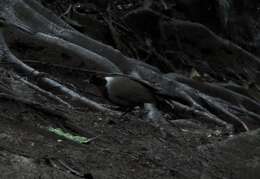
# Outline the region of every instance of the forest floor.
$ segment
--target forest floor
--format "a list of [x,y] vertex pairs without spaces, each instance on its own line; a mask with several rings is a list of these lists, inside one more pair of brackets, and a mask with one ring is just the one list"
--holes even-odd
[[[129,114],[122,118],[114,117],[80,108],[76,111],[69,112],[69,119],[63,119],[45,111],[19,101],[4,98],[0,96],[0,114],[1,118],[0,133],[0,142],[1,150],[0,161],[1,178],[93,178],[97,179],[110,178],[148,178],[188,178],[220,178],[242,178],[258,178],[260,174],[258,170],[259,166],[260,143],[258,139],[260,134],[259,130],[237,136],[221,136],[217,128],[210,130],[202,125],[189,125],[174,127],[170,135],[138,117],[140,110]],[[83,82],[87,76],[56,69],[44,67],[44,71],[58,80],[72,84],[77,90],[90,97],[95,91],[94,87]],[[27,86],[16,80],[9,80],[13,73],[4,69],[1,78],[10,88],[15,89],[17,95],[24,99],[34,98],[45,107],[53,107],[46,99]],[[94,139],[85,145],[61,137],[49,131],[49,127],[60,128],[65,132]],[[22,45],[13,40],[11,47],[17,51]],[[28,58],[33,59],[33,54],[23,46],[22,53],[27,53]],[[39,57],[39,53],[46,57],[46,52],[39,50],[34,58]],[[75,133],[72,126],[82,129],[80,133]],[[99,101],[104,102],[100,99],[95,97]]]
[[[113,118],[103,114],[85,111],[79,112],[70,112],[70,119],[65,122],[70,126],[77,126],[85,131],[81,133],[74,133],[74,135],[78,135],[87,137],[94,140],[86,144],[81,144],[64,138],[52,133],[47,129],[51,127],[56,128],[60,128],[69,133],[73,133],[73,129],[66,127],[64,120],[40,110],[34,109],[28,105],[7,99],[1,99],[0,112],[1,117],[0,134],[0,141],[1,151],[0,160],[1,178],[92,178],[142,178],[223,178],[259,178],[259,148],[260,144],[259,139],[260,131],[256,131],[242,135],[223,140],[226,136],[218,136],[217,130],[211,131],[198,125],[198,128],[191,128],[187,129],[178,127],[169,135],[139,118],[134,117],[130,114],[123,118]],[[24,88],[23,93],[30,92]]]
[[[48,100],[20,81],[12,79],[12,70],[6,70],[8,65],[3,64],[5,68],[2,68],[1,82],[5,83],[7,87],[15,91],[18,96],[23,99],[36,99],[41,106],[37,108],[22,101],[5,97],[0,95],[0,178],[27,178],[55,178],[120,179],[175,179],[245,179],[249,178],[256,179],[260,178],[260,129],[235,136],[227,136],[220,134],[218,129],[209,129],[201,124],[196,125],[173,126],[173,131],[169,134],[139,117],[142,112],[138,110],[119,118],[81,108],[71,111],[67,111],[69,117],[65,119],[52,113],[46,112],[45,108],[56,109]],[[103,99],[90,95],[96,92],[94,87],[83,82],[89,75],[64,70],[35,63],[31,65],[39,70],[47,73],[58,81],[65,82],[78,91],[95,100],[106,103]],[[18,57],[22,54],[24,59],[43,61],[47,56],[49,61],[54,61],[58,53],[54,48],[51,52],[44,49],[34,49],[33,44],[27,46],[18,39],[8,39],[11,48]],[[49,128],[59,128],[68,133],[88,138],[92,140],[86,144],[79,143],[62,137],[51,132]],[[66,62],[67,56],[63,55],[58,57]]]

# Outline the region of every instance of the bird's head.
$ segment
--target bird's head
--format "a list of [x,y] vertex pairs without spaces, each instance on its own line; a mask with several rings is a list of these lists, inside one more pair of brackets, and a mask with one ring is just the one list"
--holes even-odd
[[104,77],[100,75],[93,75],[91,78],[90,76],[89,83],[93,84],[98,87],[101,88],[99,87],[104,87],[106,85],[106,81]]
[[105,80],[104,76],[100,75],[93,75],[88,81],[88,83],[95,85],[97,88],[97,89],[96,93],[100,96],[105,96],[107,93],[106,85],[107,83],[106,78]]

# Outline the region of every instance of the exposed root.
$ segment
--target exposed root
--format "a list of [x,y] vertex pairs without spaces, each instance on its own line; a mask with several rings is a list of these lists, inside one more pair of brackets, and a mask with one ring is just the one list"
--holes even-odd
[[[171,101],[175,108],[174,112],[180,115],[199,120],[209,122],[219,126],[223,126],[229,130],[233,127],[238,131],[249,131],[248,122],[254,120],[258,122],[260,111],[260,105],[258,101],[224,88],[208,84],[199,83],[181,76],[175,76],[172,78],[164,77],[157,68],[142,62],[124,56],[120,51],[78,32],[68,25],[55,15],[40,5],[37,1],[29,0],[13,0],[12,3],[0,3],[4,8],[2,9],[3,13],[9,21],[18,22],[27,26],[34,32],[33,35],[23,34],[29,42],[36,41],[44,46],[50,46],[54,48],[59,48],[75,58],[86,65],[89,71],[112,75],[127,76],[142,83],[161,97]],[[204,50],[224,53],[223,57],[218,57],[218,59],[225,58],[227,54],[232,54],[230,60],[226,62],[221,61],[220,65],[226,65],[233,68],[239,62],[247,65],[248,70],[243,71],[243,75],[252,82],[257,79],[255,74],[260,66],[260,59],[233,43],[220,37],[208,28],[200,24],[191,22],[167,18],[161,14],[153,11],[148,11],[144,9],[137,12],[146,12],[156,16],[156,23],[160,25],[160,31],[166,39],[172,36],[177,38],[179,50],[185,50],[184,45],[189,42],[198,48]],[[57,90],[74,101],[88,108],[117,115],[115,113],[99,104],[81,95],[59,83],[45,76],[39,76],[42,73],[25,64],[12,53],[5,41],[3,34],[1,32],[0,37],[0,58],[13,65],[17,71],[22,71],[25,75],[39,78],[40,83],[49,88]],[[160,58],[160,52],[154,51],[155,55],[160,63],[169,64],[170,70],[175,69],[175,66],[167,59]],[[239,117],[239,113],[247,113],[248,120]],[[241,65],[233,71],[234,72],[245,68]],[[60,102],[68,106],[69,103],[56,98]],[[163,7],[167,9],[167,5],[162,1]],[[116,37],[118,47],[122,46]],[[115,30],[110,23],[111,31]],[[230,69],[225,69],[226,73]],[[213,61],[207,61],[209,64]],[[113,32],[114,36],[118,35]],[[49,94],[45,90],[45,94]],[[130,75],[137,74],[136,76]]]
[[33,84],[28,81],[17,75],[15,75],[15,79],[16,78],[31,88],[35,90],[46,97],[47,97],[53,100],[58,102],[58,103],[62,104],[67,107],[70,108],[72,108],[72,106],[68,103],[63,100],[57,96],[53,94],[52,93],[45,90],[41,88],[36,85]]

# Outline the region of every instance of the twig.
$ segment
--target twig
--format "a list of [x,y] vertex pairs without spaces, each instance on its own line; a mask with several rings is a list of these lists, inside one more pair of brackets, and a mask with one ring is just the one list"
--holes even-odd
[[45,90],[41,88],[36,85],[33,84],[28,81],[25,80],[21,77],[17,75],[14,75],[15,77],[16,78],[31,88],[37,91],[43,95],[49,98],[62,104],[68,107],[69,108],[73,108],[70,104],[66,102],[57,96],[53,94],[52,93]]
[[205,103],[208,107],[212,113],[217,113],[214,115],[221,116],[226,120],[224,121],[232,123],[236,128],[240,128],[240,131],[242,128],[242,131],[249,131],[249,129],[247,125],[241,120],[236,116],[225,109],[220,104],[216,102],[212,102],[211,100],[207,99],[206,98],[206,97],[201,95],[200,98],[202,103]]
[[71,3],[68,8],[64,13],[59,16],[62,17],[63,17],[70,13],[72,8],[72,7]]
[[81,177],[85,177],[83,176],[85,175],[80,172],[72,168],[64,162],[62,160],[58,159],[56,160],[67,170],[71,173],[75,175]]
[[219,126],[224,126],[229,130],[231,129],[231,125],[224,121],[220,119],[216,116],[210,113],[197,110],[189,107],[180,103],[173,101],[170,102],[174,105],[176,113],[181,113],[183,115],[187,115],[189,117],[195,117],[195,119],[200,120],[203,122],[205,122],[205,121],[213,123]]
[[[66,95],[71,97],[71,100],[78,102],[85,106],[97,111],[113,113],[114,112],[110,110],[91,100],[73,91],[59,83],[49,78],[45,77],[40,77],[39,82],[45,85],[58,90],[62,93]],[[2,43],[5,54],[5,58],[4,59],[11,64],[13,64],[15,68],[20,70],[27,74],[32,76],[37,77],[39,76],[40,72],[25,64],[14,55],[12,53],[8,47],[5,41],[2,33],[0,33],[0,43],[1,45]]]
[[3,93],[0,93],[0,97],[1,99],[5,99],[13,101],[27,105],[33,108],[41,111],[47,114],[55,116],[60,117],[63,119],[68,120],[70,119],[67,114],[64,113],[66,112],[59,108],[49,107],[48,107],[39,103],[25,99],[11,95]]
[[168,7],[165,1],[164,0],[160,0],[161,3],[165,11],[166,9],[167,11]]
[[49,165],[52,167],[62,171],[71,173],[73,175],[77,176],[81,178],[85,178],[85,174],[78,171],[72,168],[64,162],[62,160],[54,158],[55,157],[45,157],[47,158],[43,158],[49,163]]
[[[156,91],[161,89],[158,87],[156,87],[149,82],[140,78],[137,78],[133,76],[121,73],[111,73],[100,71],[94,70],[90,70],[78,68],[63,66],[64,65],[50,64],[42,62],[35,61],[29,60],[25,60],[23,61],[29,63],[34,64],[32,63],[38,64],[50,66],[57,68],[61,68],[61,69],[73,71],[86,73],[91,74],[106,76],[118,76],[130,78],[130,79],[135,80],[141,83],[150,88],[154,89]],[[6,63],[5,61],[4,63]],[[10,64],[12,64],[11,62]]]

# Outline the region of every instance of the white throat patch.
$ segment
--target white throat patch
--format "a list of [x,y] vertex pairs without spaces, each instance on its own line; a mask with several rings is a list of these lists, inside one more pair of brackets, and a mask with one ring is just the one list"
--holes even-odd
[[109,83],[110,83],[115,79],[112,77],[105,77],[105,80]]
[[114,82],[114,77],[105,77],[105,79],[107,82],[106,86],[108,89],[111,84],[113,80]]

